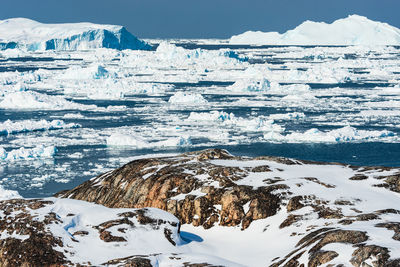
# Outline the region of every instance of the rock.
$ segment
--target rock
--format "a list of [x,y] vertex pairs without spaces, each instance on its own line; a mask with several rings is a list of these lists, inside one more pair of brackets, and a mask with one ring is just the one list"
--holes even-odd
[[400,241],[400,222],[387,222],[385,223],[380,223],[376,224],[376,227],[387,228],[385,229],[391,230],[395,233],[394,234],[392,238],[397,241]]
[[[19,200],[0,201],[0,208],[5,215],[0,221],[0,230],[3,236],[9,236],[0,240],[0,266],[7,266],[60,266],[69,262],[61,252],[54,250],[54,246],[63,246],[62,240],[45,229],[47,225],[53,223],[59,223],[59,221],[52,213],[48,213],[42,221],[35,220],[33,215],[26,210],[29,209],[36,210],[53,203],[48,201],[34,200],[29,200],[17,199]],[[18,213],[15,217],[11,215]]]
[[[180,241],[178,220],[171,215],[163,211],[149,208],[143,209],[132,209],[119,214],[119,210],[114,210],[81,201],[52,199],[20,199],[0,201],[0,208],[2,212],[0,220],[0,266],[89,266],[102,264],[102,259],[107,258],[109,263],[114,261],[113,249],[119,249],[118,255],[126,253],[129,257],[132,250],[139,251],[143,246],[143,251],[154,250],[165,250],[167,246],[174,248]],[[133,257],[124,262],[124,266],[152,266],[149,259]],[[89,254],[82,246],[90,246]],[[140,236],[139,243],[133,236]],[[105,248],[111,252],[104,255]],[[69,211],[73,211],[76,215],[72,215]],[[93,213],[87,211],[92,209]]]
[[[60,192],[58,196],[94,202],[108,207],[117,208],[121,207],[128,208],[156,207],[167,211],[178,217],[181,222],[209,228],[217,223],[224,226],[232,226],[241,225],[244,230],[255,220],[262,219],[276,214],[280,204],[280,198],[272,193],[276,188],[269,186],[262,187],[255,190],[248,186],[240,185],[236,183],[249,172],[235,167],[216,166],[209,162],[214,159],[234,159],[232,155],[225,151],[212,149],[199,152],[186,154],[182,157],[168,158],[143,159],[134,161],[116,170],[102,175],[93,180],[88,181],[70,191]],[[249,210],[245,213],[242,206],[249,202]],[[196,175],[202,175],[203,180],[195,179]],[[214,206],[221,206],[220,210]]]
[[[270,231],[280,231],[283,240],[292,240],[286,251],[271,258],[270,266],[343,266],[343,255],[333,247],[342,246],[354,255],[346,260],[347,265],[362,266],[374,262],[379,266],[395,266],[398,262],[398,255],[391,254],[390,246],[399,240],[399,228],[400,213],[394,203],[398,203],[400,197],[397,193],[399,170],[385,167],[359,167],[340,164],[305,161],[269,156],[253,158],[233,156],[226,151],[218,149],[210,149],[171,157],[141,159],[133,161],[115,170],[108,172],[90,180],[71,190],[58,193],[59,197],[83,200],[114,208],[136,208],[153,207],[165,210],[175,215],[183,225],[190,224],[207,229],[214,227],[241,227],[245,235],[249,228],[261,235]],[[99,227],[105,241],[114,242],[125,242],[115,239],[113,232],[108,233],[107,226]],[[380,228],[393,233],[393,239],[377,238],[373,230]],[[165,230],[162,235],[172,245],[176,244],[169,230]],[[146,224],[155,223],[135,212],[137,220]],[[266,251],[275,243],[265,240]],[[175,260],[182,256],[170,256]],[[377,199],[369,199],[372,194]],[[133,258],[128,258],[127,265]]]
[[371,245],[360,245],[358,249],[357,249],[353,252],[351,261],[352,265],[357,267],[364,266],[363,264],[367,260],[372,256],[374,257],[374,260],[371,262],[373,267],[386,266],[387,266],[388,260],[390,257],[387,248]]
[[304,206],[301,202],[302,199],[303,201],[303,196],[296,196],[292,198],[291,198],[288,203],[287,206],[287,211],[289,212],[297,210],[303,208]]

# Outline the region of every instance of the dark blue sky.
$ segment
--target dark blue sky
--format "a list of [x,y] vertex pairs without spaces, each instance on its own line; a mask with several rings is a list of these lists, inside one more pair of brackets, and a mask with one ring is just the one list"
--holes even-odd
[[339,18],[345,17],[350,14],[357,14],[366,16],[371,19],[385,22],[400,28],[400,0],[200,0],[196,1],[192,0],[4,0],[0,5],[0,19],[15,17],[25,17],[48,23],[75,22],[87,21],[97,23],[117,24],[126,26],[132,33],[142,38],[171,38],[175,37],[186,38],[227,38],[234,34],[238,34],[248,30],[275,31],[283,32],[296,26],[307,19],[317,21],[331,22]]

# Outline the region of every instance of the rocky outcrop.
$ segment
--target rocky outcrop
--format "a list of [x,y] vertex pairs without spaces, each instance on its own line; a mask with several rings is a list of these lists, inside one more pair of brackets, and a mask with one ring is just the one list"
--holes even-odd
[[[392,204],[399,200],[398,189],[399,169],[380,167],[359,167],[298,160],[276,157],[260,157],[256,158],[236,157],[223,150],[212,149],[169,157],[141,159],[133,161],[116,170],[105,173],[69,191],[60,192],[57,196],[94,202],[109,207],[139,208],[154,207],[167,211],[178,217],[182,224],[190,224],[208,229],[217,226],[231,227],[240,226],[244,233],[257,220],[265,220],[266,225],[263,232],[271,228],[271,222],[277,223],[276,228],[283,233],[289,233],[288,240],[297,240],[289,254],[279,255],[271,262],[272,266],[319,266],[323,264],[341,265],[341,251],[335,248],[344,246],[347,251],[352,251],[352,256],[345,264],[356,266],[366,266],[371,263],[375,266],[394,266],[399,260],[391,252],[390,245],[398,241],[400,213]],[[383,242],[372,229],[384,229],[392,233],[393,239]],[[371,196],[380,200],[376,202]]]
[[137,160],[111,172],[102,175],[92,180],[86,182],[71,191],[58,193],[58,196],[66,197],[94,202],[109,207],[128,207],[133,208],[154,207],[168,211],[178,217],[181,222],[209,228],[216,224],[227,226],[241,225],[243,229],[247,228],[253,220],[266,218],[275,214],[280,206],[280,197],[272,193],[275,190],[282,188],[282,186],[270,185],[254,189],[250,186],[236,183],[250,171],[258,172],[265,171],[261,165],[250,170],[244,170],[240,168],[219,166],[210,164],[209,160],[220,159],[234,159],[232,155],[223,150],[207,150],[200,153],[188,153],[184,157],[145,159]]
[[50,232],[46,228],[48,224],[59,223],[60,220],[56,217],[54,213],[50,213],[46,214],[43,220],[34,220],[35,216],[26,210],[37,210],[52,203],[51,201],[31,200],[25,200],[20,199],[0,202],[0,208],[4,215],[0,221],[0,229],[1,233],[0,246],[0,266],[50,266],[48,265],[60,266],[69,262],[62,253],[52,248],[56,246],[62,247],[63,245],[61,238],[55,236]]
[[[84,253],[97,253],[100,261],[102,257],[110,258],[109,262],[114,261],[112,249],[121,249],[129,243],[132,251],[137,247],[147,244],[132,242],[132,235],[140,235],[144,238],[146,233],[151,233],[148,238],[159,239],[154,241],[166,244],[173,248],[180,239],[178,234],[179,222],[171,216],[167,217],[162,216],[164,212],[151,209],[133,209],[119,213],[96,205],[82,203],[82,207],[93,209],[99,208],[100,213],[96,216],[88,215],[92,218],[84,218],[87,216],[75,207],[81,203],[52,199],[35,199],[31,200],[19,199],[0,201],[0,209],[3,213],[0,220],[0,266],[85,266],[100,265],[102,262],[90,262],[90,256]],[[149,260],[132,257],[125,262],[127,266],[151,266]],[[109,255],[100,254],[105,247],[110,249]],[[85,252],[84,245],[90,245],[90,250]]]

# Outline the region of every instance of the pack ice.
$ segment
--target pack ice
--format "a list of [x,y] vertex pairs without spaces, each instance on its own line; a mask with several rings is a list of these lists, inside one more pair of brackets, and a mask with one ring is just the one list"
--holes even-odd
[[148,50],[152,47],[145,42],[140,40],[129,32],[125,27],[116,25],[104,25],[88,23],[43,24],[36,21],[24,18],[13,18],[0,21],[0,50],[11,48],[23,48],[31,51],[54,50],[83,50],[99,48],[109,48],[121,50],[125,49],[142,50]]
[[282,34],[275,32],[250,31],[237,35],[231,37],[230,42],[232,44],[279,45],[400,45],[400,29],[385,23],[370,20],[366,17],[357,15],[351,15],[346,18],[339,19],[330,24],[322,22],[305,21],[294,29],[288,31]]

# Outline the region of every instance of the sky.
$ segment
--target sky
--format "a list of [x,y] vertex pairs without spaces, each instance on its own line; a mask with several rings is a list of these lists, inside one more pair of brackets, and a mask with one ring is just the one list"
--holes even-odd
[[330,23],[337,19],[346,17],[352,14],[364,15],[373,20],[386,22],[400,29],[400,0],[260,0],[118,0],[1,0],[0,11],[0,20],[15,17],[24,17],[46,23],[87,22],[123,25],[132,33],[141,38],[226,38],[249,30],[272,31],[284,32],[295,27],[305,20],[322,21]]

